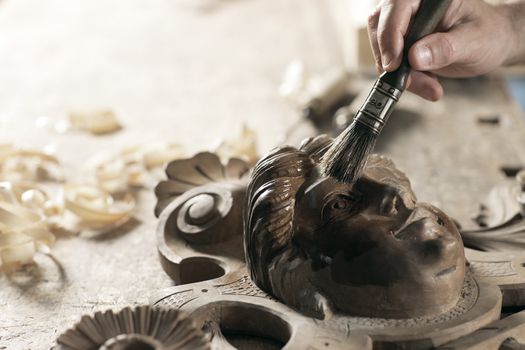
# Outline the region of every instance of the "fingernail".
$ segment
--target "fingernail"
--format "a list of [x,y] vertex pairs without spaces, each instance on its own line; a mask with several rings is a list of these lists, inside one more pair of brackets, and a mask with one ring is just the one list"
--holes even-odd
[[383,69],[385,69],[389,66],[393,59],[393,55],[389,52],[384,52],[382,55],[382,63]]
[[432,62],[432,55],[431,51],[428,47],[424,45],[421,45],[416,47],[416,52],[415,52],[417,60],[422,69],[426,69],[429,68]]

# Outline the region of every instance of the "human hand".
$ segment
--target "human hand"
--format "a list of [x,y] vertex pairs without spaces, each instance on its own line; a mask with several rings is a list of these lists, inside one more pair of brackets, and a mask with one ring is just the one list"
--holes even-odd
[[[453,0],[436,31],[416,42],[408,51],[409,63],[413,69],[408,80],[407,89],[428,100],[435,101],[442,97],[443,89],[436,75],[448,77],[470,77],[484,74],[503,64],[514,62],[522,45],[519,33],[523,30],[516,30],[516,14],[511,11],[518,10],[509,5],[493,6],[481,0]],[[379,72],[392,71],[398,68],[401,62],[405,35],[411,19],[416,12],[421,0],[382,0],[375,11],[369,16],[368,28],[370,40]]]

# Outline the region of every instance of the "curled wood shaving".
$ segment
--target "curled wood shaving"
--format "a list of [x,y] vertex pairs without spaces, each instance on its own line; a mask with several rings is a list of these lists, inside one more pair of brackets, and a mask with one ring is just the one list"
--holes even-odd
[[62,215],[64,208],[63,201],[61,197],[61,192],[59,189],[57,196],[53,197],[39,184],[34,182],[19,182],[5,181],[0,183],[0,202],[18,203],[31,210],[37,213],[41,216],[49,219],[49,218]]
[[87,185],[73,185],[69,184],[64,187],[65,208],[77,216],[81,221],[83,226],[85,226],[96,229],[101,229],[109,226],[114,227],[123,223],[129,219],[135,206],[135,201],[130,194],[126,194],[122,199],[118,200],[103,190],[95,186]]
[[144,147],[141,151],[141,157],[144,164],[146,168],[150,169],[155,167],[162,166],[168,163],[173,160],[180,158],[184,155],[183,149],[180,145],[176,144],[162,144],[160,145],[155,145]]
[[74,185],[68,184],[60,188],[56,196],[52,197],[38,183],[22,182],[17,183],[4,181],[0,183],[0,262],[3,268],[11,268],[30,263],[37,252],[48,252],[55,241],[54,230],[77,232],[84,229],[99,231],[113,229],[126,222],[130,217],[135,204],[133,197],[128,193],[118,200],[98,187],[89,185]]
[[[129,220],[136,203],[129,191],[131,187],[144,186],[147,178],[154,169],[182,155],[182,147],[172,144],[164,144],[130,147],[114,155],[102,157],[94,165],[96,185],[61,183],[46,183],[44,188],[43,180],[60,178],[51,174],[60,174],[61,181],[63,172],[59,162],[56,158],[45,153],[20,149],[10,144],[0,144],[0,266],[18,266],[31,262],[35,254],[40,251],[48,252],[55,240],[54,231],[58,230],[73,233],[88,230],[98,233],[114,229]],[[116,190],[123,191],[118,197],[111,194]]]
[[69,119],[72,126],[79,128],[97,135],[102,134],[106,134],[115,132],[121,129],[121,125],[113,111],[109,109],[101,109],[97,110],[73,111],[69,113]]
[[8,182],[0,182],[0,262],[3,269],[11,268],[32,262],[34,255],[38,252],[49,252],[50,247],[55,243],[55,237],[50,230],[42,210],[49,199],[45,193],[36,189],[27,189],[26,185],[14,186]]
[[115,193],[128,191],[130,187],[146,187],[153,182],[150,176],[149,171],[181,157],[183,153],[182,147],[176,144],[159,144],[157,145],[146,145],[127,148],[116,154],[102,154],[93,159],[89,162],[88,167],[92,169],[97,183],[101,188],[110,193]]
[[63,172],[59,162],[54,156],[38,151],[22,149],[9,144],[0,145],[0,180],[9,180],[18,181],[22,180],[35,181],[63,181]]
[[257,151],[257,140],[256,133],[244,124],[241,134],[237,137],[223,141],[215,151],[224,162],[226,162],[232,158],[238,158],[253,164],[260,158]]

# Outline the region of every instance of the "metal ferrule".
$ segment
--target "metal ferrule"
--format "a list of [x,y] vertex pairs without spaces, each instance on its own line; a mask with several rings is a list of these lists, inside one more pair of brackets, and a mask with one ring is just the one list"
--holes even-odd
[[380,80],[377,80],[372,90],[354,118],[354,121],[359,123],[368,128],[373,133],[377,135],[381,132],[403,91],[397,89],[386,83]]

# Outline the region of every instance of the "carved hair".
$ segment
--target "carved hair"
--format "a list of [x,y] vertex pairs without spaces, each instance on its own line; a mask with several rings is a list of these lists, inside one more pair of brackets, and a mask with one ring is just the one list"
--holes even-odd
[[252,278],[258,286],[270,293],[272,293],[268,270],[272,260],[290,245],[293,233],[293,221],[296,193],[319,161],[322,156],[332,143],[332,139],[326,136],[321,136],[305,140],[299,149],[292,147],[284,147],[276,149],[257,163],[252,173],[247,196],[247,211],[245,215],[244,243],[247,264]]

